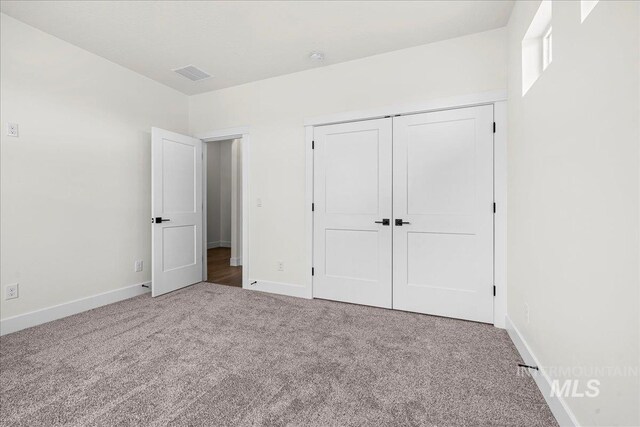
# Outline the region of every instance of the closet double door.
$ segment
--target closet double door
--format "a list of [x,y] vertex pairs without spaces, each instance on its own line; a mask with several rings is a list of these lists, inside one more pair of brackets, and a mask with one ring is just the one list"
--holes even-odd
[[493,106],[472,107],[315,127],[314,132],[314,253],[313,297],[490,323],[493,323]]

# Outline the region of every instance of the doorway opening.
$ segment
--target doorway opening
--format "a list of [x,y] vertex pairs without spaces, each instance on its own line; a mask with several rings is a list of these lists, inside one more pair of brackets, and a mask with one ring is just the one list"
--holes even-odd
[[242,287],[242,187],[242,161],[241,150],[242,138],[206,142],[204,153],[205,185],[205,205],[204,226],[206,246],[206,282],[229,286]]

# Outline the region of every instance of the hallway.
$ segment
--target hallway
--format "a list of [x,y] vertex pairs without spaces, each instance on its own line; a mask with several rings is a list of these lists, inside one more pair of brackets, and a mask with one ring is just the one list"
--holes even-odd
[[236,287],[242,287],[242,267],[240,266],[234,267],[229,265],[231,250],[230,248],[219,247],[217,248],[212,248],[207,250],[207,270],[208,274],[207,278],[207,282]]

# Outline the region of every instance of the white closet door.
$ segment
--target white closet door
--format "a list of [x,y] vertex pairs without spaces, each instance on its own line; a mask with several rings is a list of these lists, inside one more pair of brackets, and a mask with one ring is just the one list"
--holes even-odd
[[152,214],[153,218],[152,231],[152,296],[157,296],[202,281],[202,269],[202,141],[198,139],[157,128],[152,128]]
[[317,127],[314,131],[314,264],[313,297],[367,305],[391,308],[392,283],[392,226],[382,224],[383,219],[391,220],[392,198],[392,151],[391,118]]
[[493,320],[493,106],[476,107],[398,117],[393,119],[394,157],[393,163],[394,231],[393,307],[397,309],[491,323]]

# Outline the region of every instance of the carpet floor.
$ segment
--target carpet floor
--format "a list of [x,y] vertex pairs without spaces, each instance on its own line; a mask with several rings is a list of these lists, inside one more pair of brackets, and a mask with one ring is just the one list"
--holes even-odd
[[531,377],[518,375],[517,363],[521,360],[505,331],[485,324],[326,301],[298,299],[206,283],[202,283],[154,299],[144,295],[22,331],[0,337],[0,426],[136,426],[285,426],[553,426],[557,425]]

